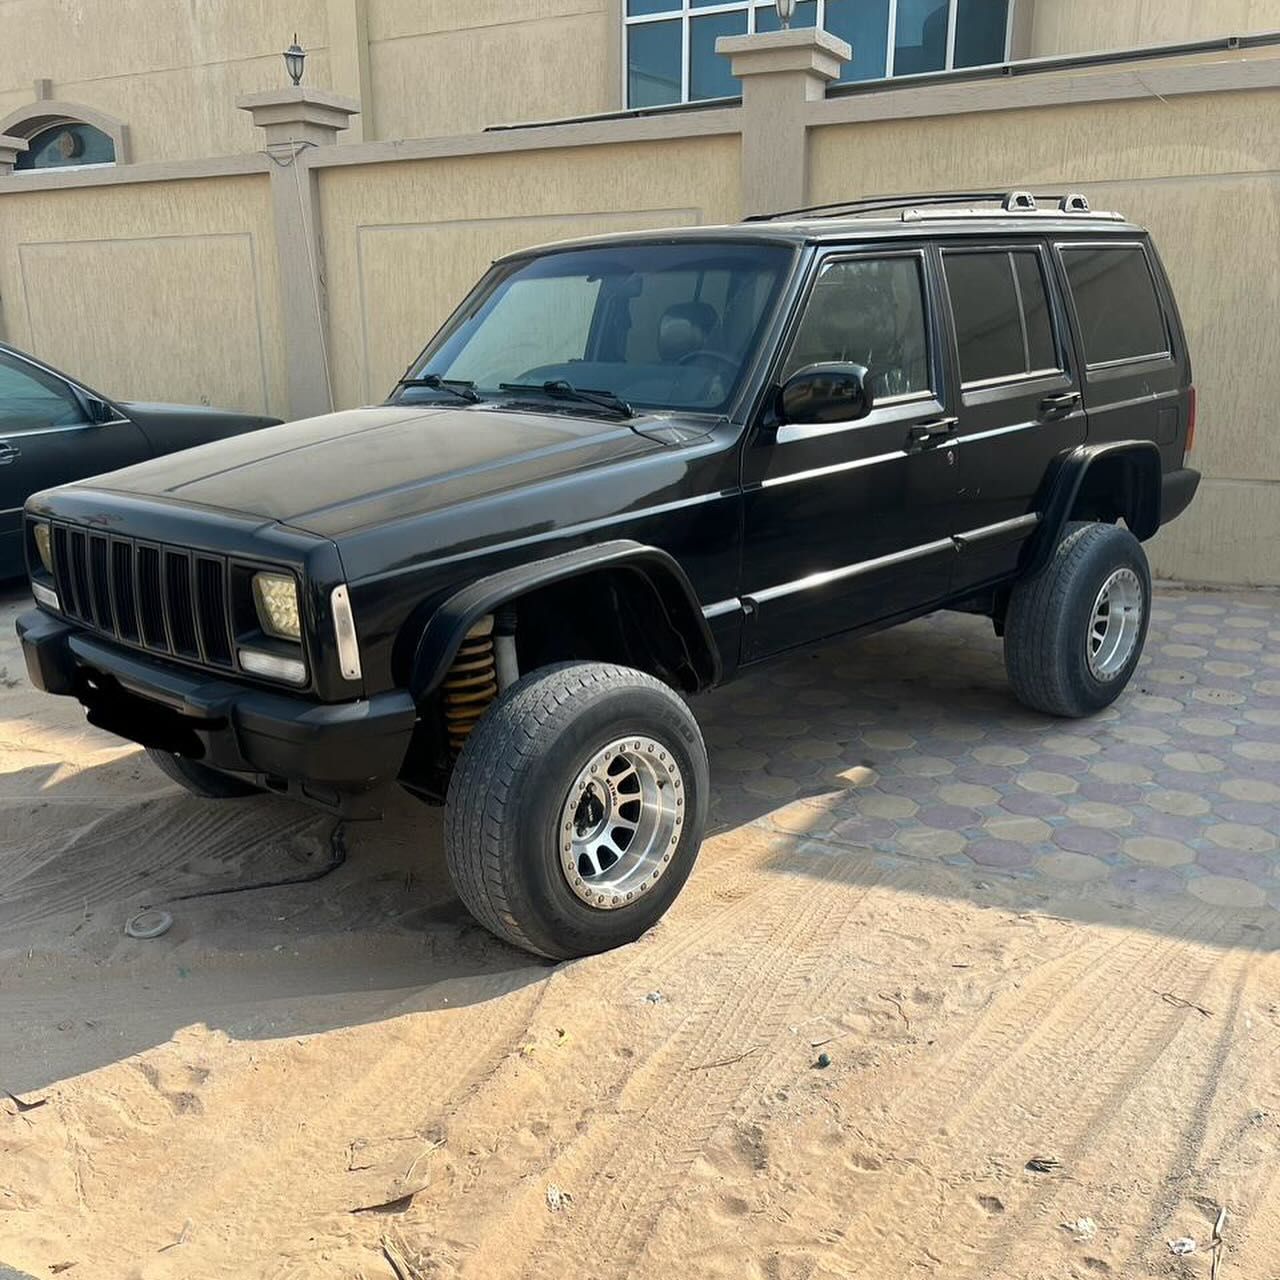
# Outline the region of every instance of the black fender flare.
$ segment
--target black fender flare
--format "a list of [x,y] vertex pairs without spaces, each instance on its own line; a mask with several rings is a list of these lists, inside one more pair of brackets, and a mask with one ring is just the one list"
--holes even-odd
[[1021,569],[1024,574],[1033,575],[1045,567],[1060,539],[1090,468],[1101,460],[1122,459],[1134,469],[1133,503],[1126,515],[1126,523],[1137,538],[1144,541],[1154,535],[1161,525],[1162,463],[1158,447],[1150,440],[1122,440],[1080,445],[1062,454],[1045,479],[1043,493],[1037,505],[1041,513],[1040,525],[1029,545]]
[[468,630],[483,616],[528,591],[601,569],[615,569],[637,573],[651,585],[674,627],[684,639],[700,690],[719,682],[721,666],[718,650],[693,587],[681,566],[667,551],[629,539],[617,539],[501,570],[475,580],[442,601],[431,614],[417,644],[410,679],[410,692],[419,705],[444,679]]

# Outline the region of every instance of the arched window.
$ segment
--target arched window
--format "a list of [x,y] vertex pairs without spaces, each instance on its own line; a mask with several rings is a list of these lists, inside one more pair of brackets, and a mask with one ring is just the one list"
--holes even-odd
[[112,164],[117,160],[114,142],[105,132],[89,124],[73,121],[64,121],[48,126],[28,136],[28,151],[19,153],[15,160],[15,170],[30,170],[77,166]]
[[27,141],[28,149],[17,154],[14,161],[15,172],[129,163],[128,129],[123,122],[108,114],[85,104],[44,98],[25,104],[0,119],[0,134],[17,136]]

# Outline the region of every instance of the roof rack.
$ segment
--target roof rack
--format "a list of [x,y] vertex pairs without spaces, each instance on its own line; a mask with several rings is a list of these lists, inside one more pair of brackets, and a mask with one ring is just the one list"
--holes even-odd
[[[876,196],[788,210],[776,213],[750,215],[745,221],[773,221],[797,219],[823,219],[899,210],[903,221],[964,216],[988,217],[997,213],[1071,215],[1117,220],[1121,218],[1120,214],[1091,210],[1087,198],[1079,192],[1055,193],[1034,193],[1023,190],[1006,191],[939,192],[892,196]],[[997,205],[998,209],[975,210],[967,207],[977,204]],[[1041,201],[1052,207],[1042,209]]]

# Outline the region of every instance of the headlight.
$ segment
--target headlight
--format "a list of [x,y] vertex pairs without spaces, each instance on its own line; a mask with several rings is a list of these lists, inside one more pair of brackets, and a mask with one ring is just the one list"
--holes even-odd
[[253,595],[259,620],[265,633],[287,640],[301,641],[301,623],[296,583],[293,578],[285,575],[264,572],[255,574],[253,581]]
[[53,565],[51,543],[51,526],[46,522],[42,521],[34,524],[32,532],[39,559],[45,571],[51,575],[53,574]]

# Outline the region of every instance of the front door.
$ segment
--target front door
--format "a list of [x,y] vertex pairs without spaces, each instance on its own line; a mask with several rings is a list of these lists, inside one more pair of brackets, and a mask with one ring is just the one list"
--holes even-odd
[[958,451],[960,491],[955,528],[960,551],[956,564],[955,591],[975,588],[1015,572],[1023,548],[1040,521],[1036,506],[1055,458],[1086,439],[1086,420],[1071,352],[1064,306],[1056,288],[1046,245],[1024,240],[1013,243],[942,249],[942,261],[960,378]]
[[937,320],[937,300],[924,249],[884,250],[862,253],[833,253],[821,260],[777,372],[778,384],[806,365],[833,361],[865,365],[873,404],[869,415],[855,422],[758,426],[748,443],[743,460],[744,536],[741,593],[748,613],[742,653],[745,662],[860,626],[925,609],[948,594],[955,551],[952,540],[957,464],[947,400],[948,377]]
[[64,380],[46,368],[0,350],[0,579],[25,573],[22,539],[22,508],[27,497],[41,489],[122,467],[145,458],[150,453],[145,436],[136,425],[124,418],[104,423],[91,421],[86,401]]

